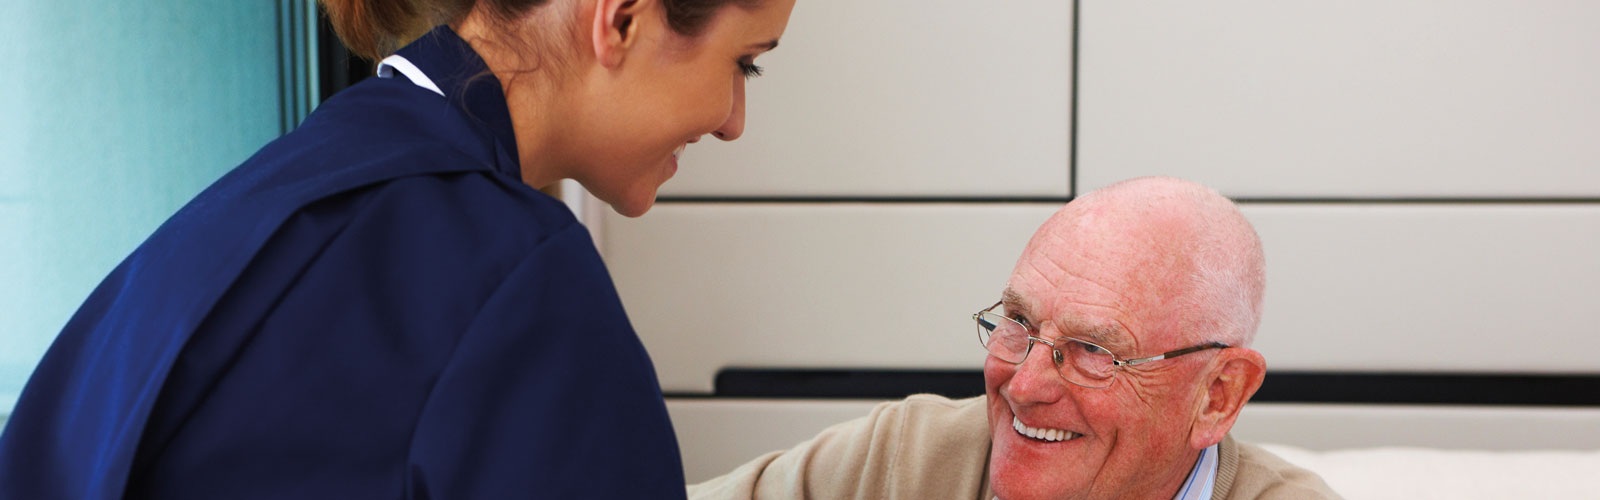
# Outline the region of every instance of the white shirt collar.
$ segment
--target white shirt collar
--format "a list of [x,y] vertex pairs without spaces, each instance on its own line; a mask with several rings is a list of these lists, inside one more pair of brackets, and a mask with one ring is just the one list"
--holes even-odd
[[1174,500],[1207,500],[1212,497],[1215,477],[1218,465],[1218,445],[1214,444],[1202,451],[1194,466]]
[[376,76],[383,78],[391,78],[396,70],[416,85],[443,96],[445,95],[430,78],[418,67],[403,56],[396,54],[387,57],[380,62],[376,70]]

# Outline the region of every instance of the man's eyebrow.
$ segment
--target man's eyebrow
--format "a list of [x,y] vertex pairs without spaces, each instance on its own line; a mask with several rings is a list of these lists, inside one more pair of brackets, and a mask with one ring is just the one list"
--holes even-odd
[[1070,332],[1069,336],[1076,337],[1116,351],[1115,354],[1121,355],[1126,354],[1120,350],[1129,347],[1121,340],[1125,337],[1118,334],[1123,331],[1120,327],[1113,324],[1107,325],[1095,325],[1069,319],[1061,321],[1066,324],[1066,331]]
[[1021,295],[1009,287],[1003,291],[1001,302],[1006,312],[1012,316],[1020,316],[1026,319],[1029,318],[1028,309]]
[[[1123,328],[1115,324],[1094,324],[1075,318],[1052,318],[1061,328],[1061,332],[1067,336],[1083,339],[1109,349],[1125,349],[1129,346],[1124,342]],[[1037,329],[1039,325],[1031,324],[1035,319],[1031,314],[1021,294],[1008,287],[1003,291],[1001,302],[1009,316],[1019,316],[1029,321],[1031,328]]]

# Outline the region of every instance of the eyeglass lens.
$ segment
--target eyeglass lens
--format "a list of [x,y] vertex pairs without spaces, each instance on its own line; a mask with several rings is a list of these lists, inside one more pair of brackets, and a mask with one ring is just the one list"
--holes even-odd
[[[1103,387],[1108,385],[1115,368],[1112,354],[1099,346],[1070,338],[1062,338],[1053,342],[1054,347],[1048,345],[1040,346],[1048,352],[1059,351],[1064,358],[1058,365],[1058,369],[1065,380],[1088,387]],[[991,355],[1009,363],[1021,364],[1029,353],[1032,344],[1038,341],[1030,341],[1030,332],[1022,325],[1013,320],[992,312],[983,312],[977,317],[980,339]]]

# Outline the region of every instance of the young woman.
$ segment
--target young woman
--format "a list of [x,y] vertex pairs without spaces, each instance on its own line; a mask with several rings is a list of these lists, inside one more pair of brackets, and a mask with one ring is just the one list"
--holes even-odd
[[0,441],[0,498],[342,498],[675,498],[685,494],[677,447],[648,355],[634,334],[590,238],[563,205],[533,188],[570,177],[628,217],[648,211],[658,187],[676,171],[678,151],[707,135],[730,141],[742,134],[745,79],[760,73],[753,59],[777,45],[795,0],[323,0],[338,30],[353,49],[382,61],[379,74],[325,102],[299,129],[268,145],[185,206],[112,272],[72,318],[30,380]]

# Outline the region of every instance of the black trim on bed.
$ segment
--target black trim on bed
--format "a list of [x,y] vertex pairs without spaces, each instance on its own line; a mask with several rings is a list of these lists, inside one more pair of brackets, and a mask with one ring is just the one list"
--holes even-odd
[[[1383,404],[1433,404],[1523,406],[1600,406],[1600,374],[1427,373],[1271,371],[1253,402]],[[669,393],[668,397],[695,398],[768,398],[891,399],[917,393],[934,393],[956,398],[983,394],[983,378],[980,370],[932,370],[731,368],[717,373],[713,394]]]

